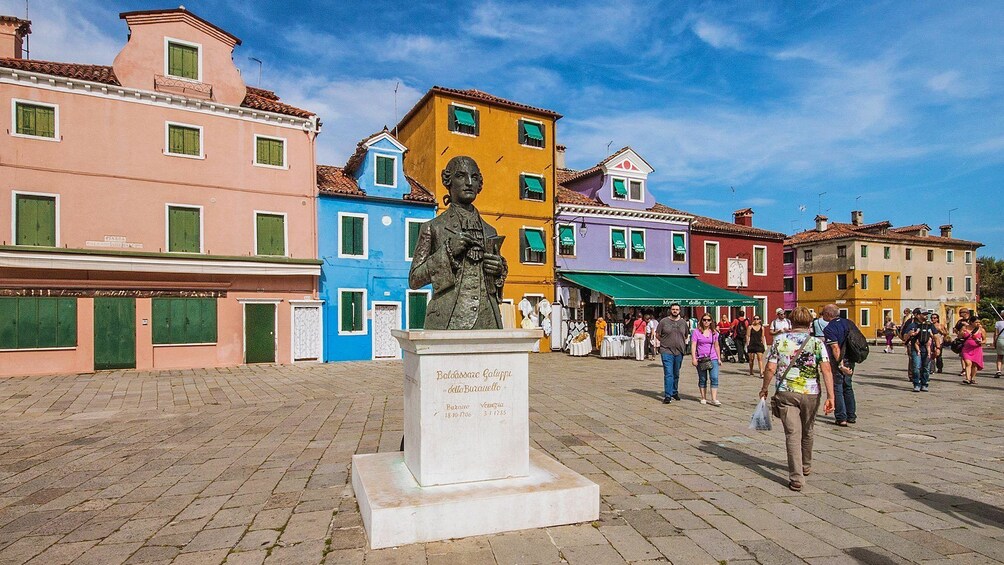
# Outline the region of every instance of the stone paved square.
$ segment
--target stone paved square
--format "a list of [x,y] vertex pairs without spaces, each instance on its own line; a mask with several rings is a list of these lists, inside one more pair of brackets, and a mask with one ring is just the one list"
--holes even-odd
[[720,409],[697,403],[696,372],[687,365],[679,403],[661,405],[661,368],[658,363],[546,355],[530,356],[531,444],[601,485],[601,518],[596,522],[370,551],[350,483],[352,454],[396,450],[402,434],[402,368],[400,362],[355,362],[323,365],[257,366],[149,373],[126,371],[0,380],[0,563],[208,563],[444,564],[615,563],[813,563],[1004,563],[1004,381],[983,374],[974,388],[961,385],[954,356],[945,364],[950,373],[934,376],[930,393],[912,393],[904,375],[905,355],[876,351],[855,377],[859,422],[841,429],[818,417],[813,472],[801,494],[787,491],[783,431],[756,432],[746,429],[760,383],[732,363],[723,368]]

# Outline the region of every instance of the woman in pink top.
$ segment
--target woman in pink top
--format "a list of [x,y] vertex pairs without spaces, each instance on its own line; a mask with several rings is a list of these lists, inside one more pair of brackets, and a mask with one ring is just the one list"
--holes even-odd
[[961,355],[964,368],[966,372],[964,384],[975,384],[975,378],[978,371],[984,368],[983,350],[982,349],[986,336],[979,318],[972,317],[969,325],[963,327],[958,335],[966,340],[963,343]]
[[[710,405],[721,406],[721,402],[717,398],[720,355],[719,335],[714,326],[714,322],[710,315],[706,313],[701,318],[697,328],[692,331],[691,340],[691,353],[693,366],[698,367],[699,386],[701,398],[701,404],[707,404],[706,387],[710,375],[711,398]],[[699,363],[702,359],[710,360],[710,368],[702,370]]]
[[635,359],[641,361],[645,361],[645,344],[647,332],[647,324],[639,310],[632,325],[632,336],[634,347]]

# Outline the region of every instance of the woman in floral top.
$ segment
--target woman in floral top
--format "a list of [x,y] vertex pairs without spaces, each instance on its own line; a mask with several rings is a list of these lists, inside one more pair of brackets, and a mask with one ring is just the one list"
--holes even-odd
[[819,405],[821,387],[820,377],[827,393],[824,409],[825,414],[833,413],[833,381],[827,352],[823,341],[810,335],[809,328],[813,318],[809,310],[803,306],[792,310],[790,318],[793,329],[775,336],[766,360],[760,397],[766,399],[773,379],[776,400],[786,437],[786,447],[789,472],[789,488],[794,491],[801,490],[805,476],[810,474],[813,442],[813,424]]

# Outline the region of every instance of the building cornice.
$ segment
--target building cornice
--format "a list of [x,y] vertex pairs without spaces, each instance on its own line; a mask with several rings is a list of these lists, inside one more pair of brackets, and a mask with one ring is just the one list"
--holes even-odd
[[679,214],[669,214],[644,210],[633,210],[621,208],[578,205],[559,204],[557,213],[576,216],[591,217],[637,219],[670,222],[688,224],[694,216]]
[[227,117],[276,126],[312,132],[320,132],[320,121],[316,115],[309,118],[304,118],[238,106],[234,106],[197,98],[191,98],[180,95],[125,87],[4,67],[0,67],[0,83],[117,100],[193,112]]

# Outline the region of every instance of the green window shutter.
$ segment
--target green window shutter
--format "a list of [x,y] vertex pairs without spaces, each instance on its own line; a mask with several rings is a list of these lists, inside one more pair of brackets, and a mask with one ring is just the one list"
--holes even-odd
[[284,143],[286,142],[279,140],[271,140],[271,164],[282,167],[285,166]]
[[280,215],[268,214],[258,214],[256,218],[257,230],[257,246],[256,253],[259,255],[281,256],[285,254],[285,248],[284,217]]
[[185,154],[196,156],[201,155],[200,140],[200,133],[198,129],[192,128],[184,128],[184,132],[185,140],[184,144],[185,148],[184,150]]
[[22,103],[15,103],[15,130],[17,134],[51,138],[55,138],[55,108],[46,106]]
[[18,297],[17,346],[20,349],[38,348],[38,332],[39,328],[38,311],[38,299],[33,297]]
[[765,250],[761,249],[755,249],[754,258],[754,271],[757,273],[762,273],[766,271],[765,262]]
[[622,198],[626,197],[627,191],[625,185],[625,181],[622,179],[613,179],[613,188],[615,196]]
[[394,184],[394,167],[395,161],[393,158],[381,156],[376,156],[376,184],[385,185],[389,186]]
[[186,342],[188,328],[186,304],[184,300],[175,299],[171,299],[169,303],[170,325],[168,337],[168,343],[177,344]]
[[190,344],[213,343],[217,342],[217,299],[177,298],[154,298],[152,304],[153,344]]
[[611,234],[612,246],[616,249],[626,249],[625,235],[623,231],[612,231]]
[[281,167],[285,166],[284,159],[284,141],[275,139],[270,139],[258,137],[256,143],[256,163],[265,165]]
[[632,249],[636,252],[643,253],[645,250],[644,238],[642,232],[631,232]]
[[171,299],[165,298],[152,298],[152,323],[153,344],[164,344],[171,343],[170,338],[171,312]]
[[259,164],[271,164],[269,161],[269,149],[270,151],[268,140],[260,137],[256,139],[256,162]]
[[25,245],[54,247],[56,243],[56,214],[54,197],[27,195],[17,195],[16,206],[16,245]]
[[174,126],[168,126],[168,153],[183,154],[184,152],[184,133],[181,127]]
[[539,124],[528,122],[523,122],[523,127],[525,134],[527,138],[539,141],[543,141],[544,139],[543,135],[542,128]]
[[543,196],[544,190],[541,178],[528,175],[523,176],[523,181],[526,187],[527,192]]
[[195,156],[201,156],[200,135],[200,130],[196,128],[187,127],[175,125],[168,125],[168,152],[176,154]]
[[37,347],[42,348],[48,348],[55,347],[58,342],[57,336],[58,318],[58,299],[54,298],[36,298],[38,327],[37,334]]
[[544,242],[541,232],[536,230],[529,229],[525,231],[525,235],[529,249],[534,252],[544,252],[546,248]]
[[0,297],[0,350],[7,349],[16,349],[18,330],[17,325],[18,297]]
[[573,226],[563,225],[559,227],[559,241],[561,245],[567,246],[571,246],[575,244],[574,230]]
[[685,254],[686,250],[685,239],[684,234],[676,233],[678,234],[673,234],[673,244],[674,252],[678,254]]
[[342,221],[342,255],[363,255],[363,218],[350,216],[343,216]]
[[174,43],[168,43],[168,75],[196,80],[198,79],[198,48]]
[[470,127],[476,127],[477,123],[475,117],[475,111],[467,108],[453,107],[454,114],[457,124]]
[[362,293],[358,292],[343,292],[341,295],[341,331],[363,331],[363,320]]
[[192,208],[171,207],[168,214],[169,228],[168,252],[174,252],[200,253],[200,210]]
[[410,258],[414,257],[414,253],[419,239],[421,230],[423,223],[421,222],[408,222],[408,231],[407,238],[408,236],[407,246],[408,252],[407,257]]
[[426,316],[428,296],[426,293],[409,293],[408,298],[409,319],[408,326],[409,329],[424,329],[425,318]]
[[35,135],[36,127],[34,107],[26,104],[16,103],[16,108],[15,112],[16,118],[16,133],[23,135]]
[[217,299],[203,299],[199,300],[202,309],[201,314],[203,325],[200,339],[200,343],[215,343],[218,339],[218,328]]

